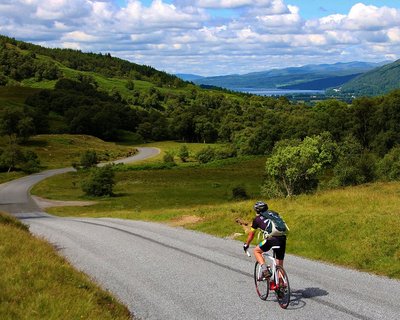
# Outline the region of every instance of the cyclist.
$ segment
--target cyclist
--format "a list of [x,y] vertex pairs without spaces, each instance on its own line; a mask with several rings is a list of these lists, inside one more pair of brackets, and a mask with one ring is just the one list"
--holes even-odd
[[246,241],[243,246],[243,247],[246,252],[255,235],[256,229],[261,229],[264,235],[264,240],[254,248],[254,254],[262,269],[264,277],[269,277],[272,275],[269,266],[266,265],[265,260],[262,253],[268,251],[274,246],[279,246],[280,248],[275,250],[277,265],[283,266],[283,262],[285,254],[286,244],[286,236],[289,229],[284,221],[276,211],[268,210],[268,206],[265,202],[259,201],[254,204],[254,209],[256,212],[256,216],[253,220],[250,232]]

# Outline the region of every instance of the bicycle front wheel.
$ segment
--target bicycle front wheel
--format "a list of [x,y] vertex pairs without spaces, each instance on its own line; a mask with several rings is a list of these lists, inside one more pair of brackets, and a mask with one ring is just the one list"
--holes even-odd
[[290,302],[290,294],[291,294],[289,282],[287,274],[285,270],[280,266],[276,266],[277,282],[277,287],[275,291],[276,296],[279,304],[281,308],[286,309],[288,306]]
[[268,298],[269,292],[270,282],[270,278],[264,278],[263,275],[262,271],[261,266],[257,261],[255,264],[254,273],[254,277],[255,285],[257,293],[261,300],[265,300]]

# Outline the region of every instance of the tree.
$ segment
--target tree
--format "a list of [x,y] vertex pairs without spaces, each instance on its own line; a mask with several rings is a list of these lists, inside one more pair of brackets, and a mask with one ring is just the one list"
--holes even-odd
[[114,178],[115,174],[113,170],[112,165],[105,165],[105,166],[98,168],[99,167],[93,168],[89,178],[82,183],[82,189],[87,195],[92,196],[113,196],[113,188],[115,184]]
[[390,150],[379,163],[378,166],[378,171],[381,178],[388,181],[393,181],[400,180],[400,147],[398,146]]
[[7,147],[0,151],[0,168],[4,168],[7,172],[9,172],[15,169],[20,162],[21,164],[24,160],[24,155],[21,149],[17,144],[13,143],[12,143],[7,146]]
[[373,181],[376,177],[376,160],[374,155],[366,150],[364,150],[360,142],[352,136],[348,136],[341,144],[338,148],[338,159],[336,164],[333,169],[334,176],[332,181],[332,185],[341,186],[356,185]]
[[34,127],[32,118],[24,115],[21,109],[16,109],[6,108],[3,112],[0,117],[0,134],[9,136],[10,140],[16,140],[15,139],[22,141],[26,141],[34,132]]
[[278,144],[274,150],[272,156],[266,161],[266,172],[269,183],[273,182],[279,191],[280,190],[288,197],[315,189],[318,184],[318,177],[329,164],[333,163],[335,151],[335,146],[328,134],[324,134],[311,137],[306,137],[302,142],[289,144]]

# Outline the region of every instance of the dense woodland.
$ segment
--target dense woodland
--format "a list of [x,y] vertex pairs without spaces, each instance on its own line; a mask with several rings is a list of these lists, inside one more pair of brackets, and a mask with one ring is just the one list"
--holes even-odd
[[[23,79],[32,78],[57,80],[53,89],[43,89],[27,98],[23,108],[1,108],[1,133],[22,142],[32,134],[49,133],[74,133],[93,135],[106,140],[118,140],[128,132],[143,141],[155,141],[171,139],[188,142],[222,142],[232,145],[230,155],[269,155],[284,147],[300,147],[307,137],[324,137],[324,143],[328,141],[333,147],[330,160],[321,165],[326,171],[317,170],[304,176],[309,181],[298,188],[296,193],[313,189],[318,185],[317,177],[321,174],[335,176],[337,185],[356,184],[371,181],[383,176],[392,179],[400,179],[400,173],[392,173],[400,168],[398,145],[400,141],[400,89],[383,96],[356,98],[351,104],[336,100],[326,100],[313,105],[290,102],[286,97],[274,98],[211,90],[205,90],[172,76],[149,67],[139,66],[107,55],[87,54],[72,50],[48,49],[2,37],[0,43],[0,85],[12,85]],[[77,70],[92,70],[107,76],[124,78],[131,94],[123,97],[118,91],[106,92],[100,89],[95,78],[85,75],[72,79],[64,77],[59,64]],[[144,90],[136,89],[134,81],[140,78],[150,82],[150,86]],[[51,61],[40,59],[38,55],[51,57]],[[385,158],[386,164],[384,169],[382,164]],[[1,167],[10,169],[8,164]]]

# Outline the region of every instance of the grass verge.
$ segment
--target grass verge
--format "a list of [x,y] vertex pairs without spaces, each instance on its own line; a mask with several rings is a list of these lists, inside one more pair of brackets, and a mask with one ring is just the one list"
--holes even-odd
[[28,232],[28,228],[20,222],[7,214],[0,212],[0,258],[2,269],[0,273],[0,319],[130,319],[129,311],[112,296],[95,285],[84,274],[74,270],[66,260],[58,256],[53,248],[47,243],[33,236]]

